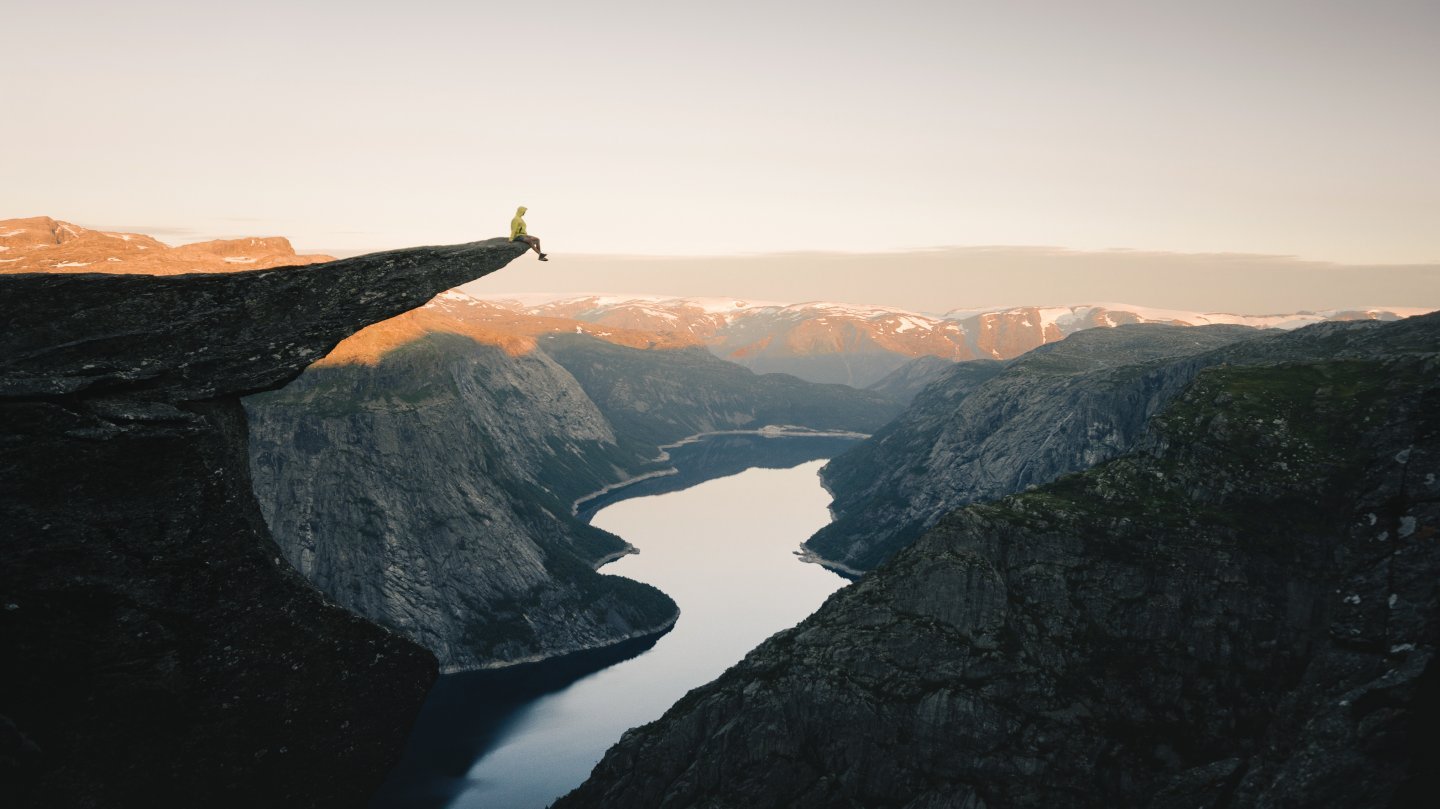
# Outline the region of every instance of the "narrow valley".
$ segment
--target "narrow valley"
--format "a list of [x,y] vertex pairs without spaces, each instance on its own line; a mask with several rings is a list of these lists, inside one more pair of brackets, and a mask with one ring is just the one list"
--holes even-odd
[[829,496],[819,484],[818,470],[824,458],[855,441],[821,437],[716,436],[673,449],[673,459],[688,487],[657,492],[633,491],[627,499],[612,500],[593,516],[593,524],[626,540],[641,550],[604,566],[600,572],[632,578],[659,588],[678,603],[681,617],[666,635],[623,648],[501,670],[446,675],[438,682],[420,716],[406,755],[372,804],[372,808],[428,807],[541,809],[582,782],[603,754],[627,730],[654,720],[691,689],[713,680],[767,637],[804,619],[846,581],[820,566],[802,563],[795,552],[799,542],[827,522]]

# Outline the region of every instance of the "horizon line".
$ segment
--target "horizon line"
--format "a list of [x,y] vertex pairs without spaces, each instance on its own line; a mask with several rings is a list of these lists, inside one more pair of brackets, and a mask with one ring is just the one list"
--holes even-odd
[[[983,254],[989,252],[1061,257],[1084,256],[1141,257],[1147,256],[1188,257],[1227,261],[1265,261],[1338,267],[1388,268],[1440,268],[1440,255],[1426,259],[1399,261],[1349,261],[1305,256],[1297,253],[1277,253],[1234,250],[1197,250],[1126,247],[1081,248],[1054,244],[985,243],[981,244],[939,244],[920,246],[901,246],[862,250],[838,250],[822,248],[804,248],[756,251],[744,250],[698,253],[659,253],[580,251],[560,254],[569,258],[580,260],[680,261],[745,260],[787,258],[849,258],[957,253]],[[173,238],[182,234],[198,234],[194,228],[180,225],[93,225],[76,223],[80,227],[104,233],[133,233],[155,238],[173,248],[210,241],[253,238],[283,238],[295,245],[296,237],[283,234],[257,235],[252,233],[240,235],[222,234],[172,243],[154,234],[161,234]],[[308,242],[304,248],[296,247],[297,255],[327,255],[344,258],[417,246],[413,244],[372,248],[330,248],[310,246]],[[2,220],[48,218],[63,222],[70,221],[46,215],[11,217]]]
[[[954,253],[1026,253],[1037,256],[1064,256],[1185,257],[1232,261],[1270,261],[1281,263],[1317,265],[1341,268],[1440,268],[1440,257],[1409,261],[1346,261],[1308,257],[1296,254],[1234,251],[1196,251],[1124,247],[1082,248],[1036,244],[979,244],[975,245],[942,245],[918,247],[901,247],[870,250],[830,250],[821,248],[765,251],[744,251],[705,253],[560,252],[562,258],[581,260],[689,261],[744,260],[790,258],[853,258]],[[370,249],[306,247],[307,251],[347,258],[377,252],[407,248],[402,246]],[[229,238],[267,238],[263,237],[224,237]]]
[[789,302],[749,299],[739,296],[685,295],[607,291],[518,291],[472,292],[465,289],[467,284],[457,288],[464,295],[480,300],[527,302],[519,299],[526,297],[547,298],[544,303],[590,298],[619,298],[622,302],[641,301],[664,302],[694,300],[730,300],[756,307],[777,306],[788,308],[813,304],[835,304],[888,310],[900,313],[943,319],[960,311],[977,314],[998,313],[1022,309],[1080,308],[1089,307],[1124,310],[1128,309],[1181,314],[1218,315],[1255,318],[1306,315],[1319,315],[1352,312],[1388,312],[1405,317],[1419,316],[1440,311],[1440,307],[1376,305],[1320,308],[1306,308],[1260,313],[1248,313],[1218,310],[1182,309],[1118,301],[1091,301],[1068,303],[986,305],[954,307],[937,313],[879,304],[827,299],[798,300]]

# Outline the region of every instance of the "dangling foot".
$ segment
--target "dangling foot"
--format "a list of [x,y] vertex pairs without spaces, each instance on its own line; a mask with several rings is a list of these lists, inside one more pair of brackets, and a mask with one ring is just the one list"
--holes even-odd
[[538,260],[543,261],[548,261],[548,259],[547,254],[541,253]]

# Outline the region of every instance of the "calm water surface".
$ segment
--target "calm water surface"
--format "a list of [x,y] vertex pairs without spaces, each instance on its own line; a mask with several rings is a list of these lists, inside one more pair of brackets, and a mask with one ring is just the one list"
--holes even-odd
[[654,720],[689,690],[712,680],[765,638],[804,619],[846,581],[821,567],[799,562],[793,551],[828,520],[829,496],[819,484],[820,459],[787,469],[752,469],[674,492],[625,500],[600,509],[591,522],[624,538],[642,550],[601,568],[603,573],[622,575],[655,585],[679,603],[681,614],[675,629],[658,640],[511,670],[443,676],[427,703],[405,758],[373,805],[494,809],[540,809],[582,782],[603,754],[627,729]]

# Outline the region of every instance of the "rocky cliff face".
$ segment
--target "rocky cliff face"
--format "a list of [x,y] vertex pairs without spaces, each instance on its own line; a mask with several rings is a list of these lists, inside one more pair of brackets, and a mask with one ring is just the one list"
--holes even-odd
[[427,651],[330,603],[280,558],[251,491],[242,394],[283,386],[350,332],[419,305],[438,292],[495,271],[521,252],[499,239],[469,245],[396,251],[317,266],[215,275],[173,276],[31,274],[0,278],[8,313],[0,333],[0,525],[4,525],[0,626],[8,663],[0,669],[0,769],[7,806],[142,806],[203,804],[227,806],[352,806],[364,800],[396,757],[437,668]]
[[314,368],[284,390],[246,399],[253,426],[251,448],[257,494],[273,532],[295,567],[340,604],[403,633],[435,652],[448,672],[551,657],[665,630],[678,615],[674,602],[649,585],[593,572],[598,563],[631,550],[621,539],[571,518],[571,501],[621,477],[650,458],[620,449],[609,424],[568,374],[540,351],[516,355],[462,336],[439,333],[405,344],[374,365],[330,365]]
[[[1319,337],[1342,354],[1314,362],[1208,368],[1157,417],[1132,453],[1035,490],[955,512],[879,569],[832,597],[812,618],[766,642],[715,682],[689,694],[656,723],[628,732],[584,784],[556,807],[970,807],[1135,806],[1139,807],[1414,806],[1433,798],[1437,778],[1427,754],[1439,740],[1440,532],[1440,318],[1434,316],[1382,328],[1322,331]],[[1270,354],[1282,361],[1294,345]]]
[[419,310],[358,333],[285,389],[245,400],[253,424],[251,449],[257,494],[273,532],[290,561],[337,602],[407,635],[434,651],[447,671],[492,667],[604,646],[669,628],[677,613],[673,602],[650,586],[594,572],[594,566],[632,549],[627,543],[572,516],[575,500],[634,476],[667,470],[659,446],[701,432],[782,424],[849,430],[873,430],[898,409],[883,397],[846,388],[753,374],[697,349],[639,348],[607,341],[628,336],[549,332],[547,324],[497,322],[492,312],[461,295],[447,294]]
[[966,503],[998,497],[1078,471],[1128,450],[1142,433],[1146,421],[1184,387],[1206,363],[1193,357],[1259,333],[1240,326],[1181,327],[1158,325],[1135,325],[1085,331],[1004,364],[995,361],[960,363],[913,400],[907,411],[862,445],[828,463],[821,475],[834,497],[835,520],[806,542],[806,547],[824,561],[849,574],[871,569],[935,524],[942,515]]

